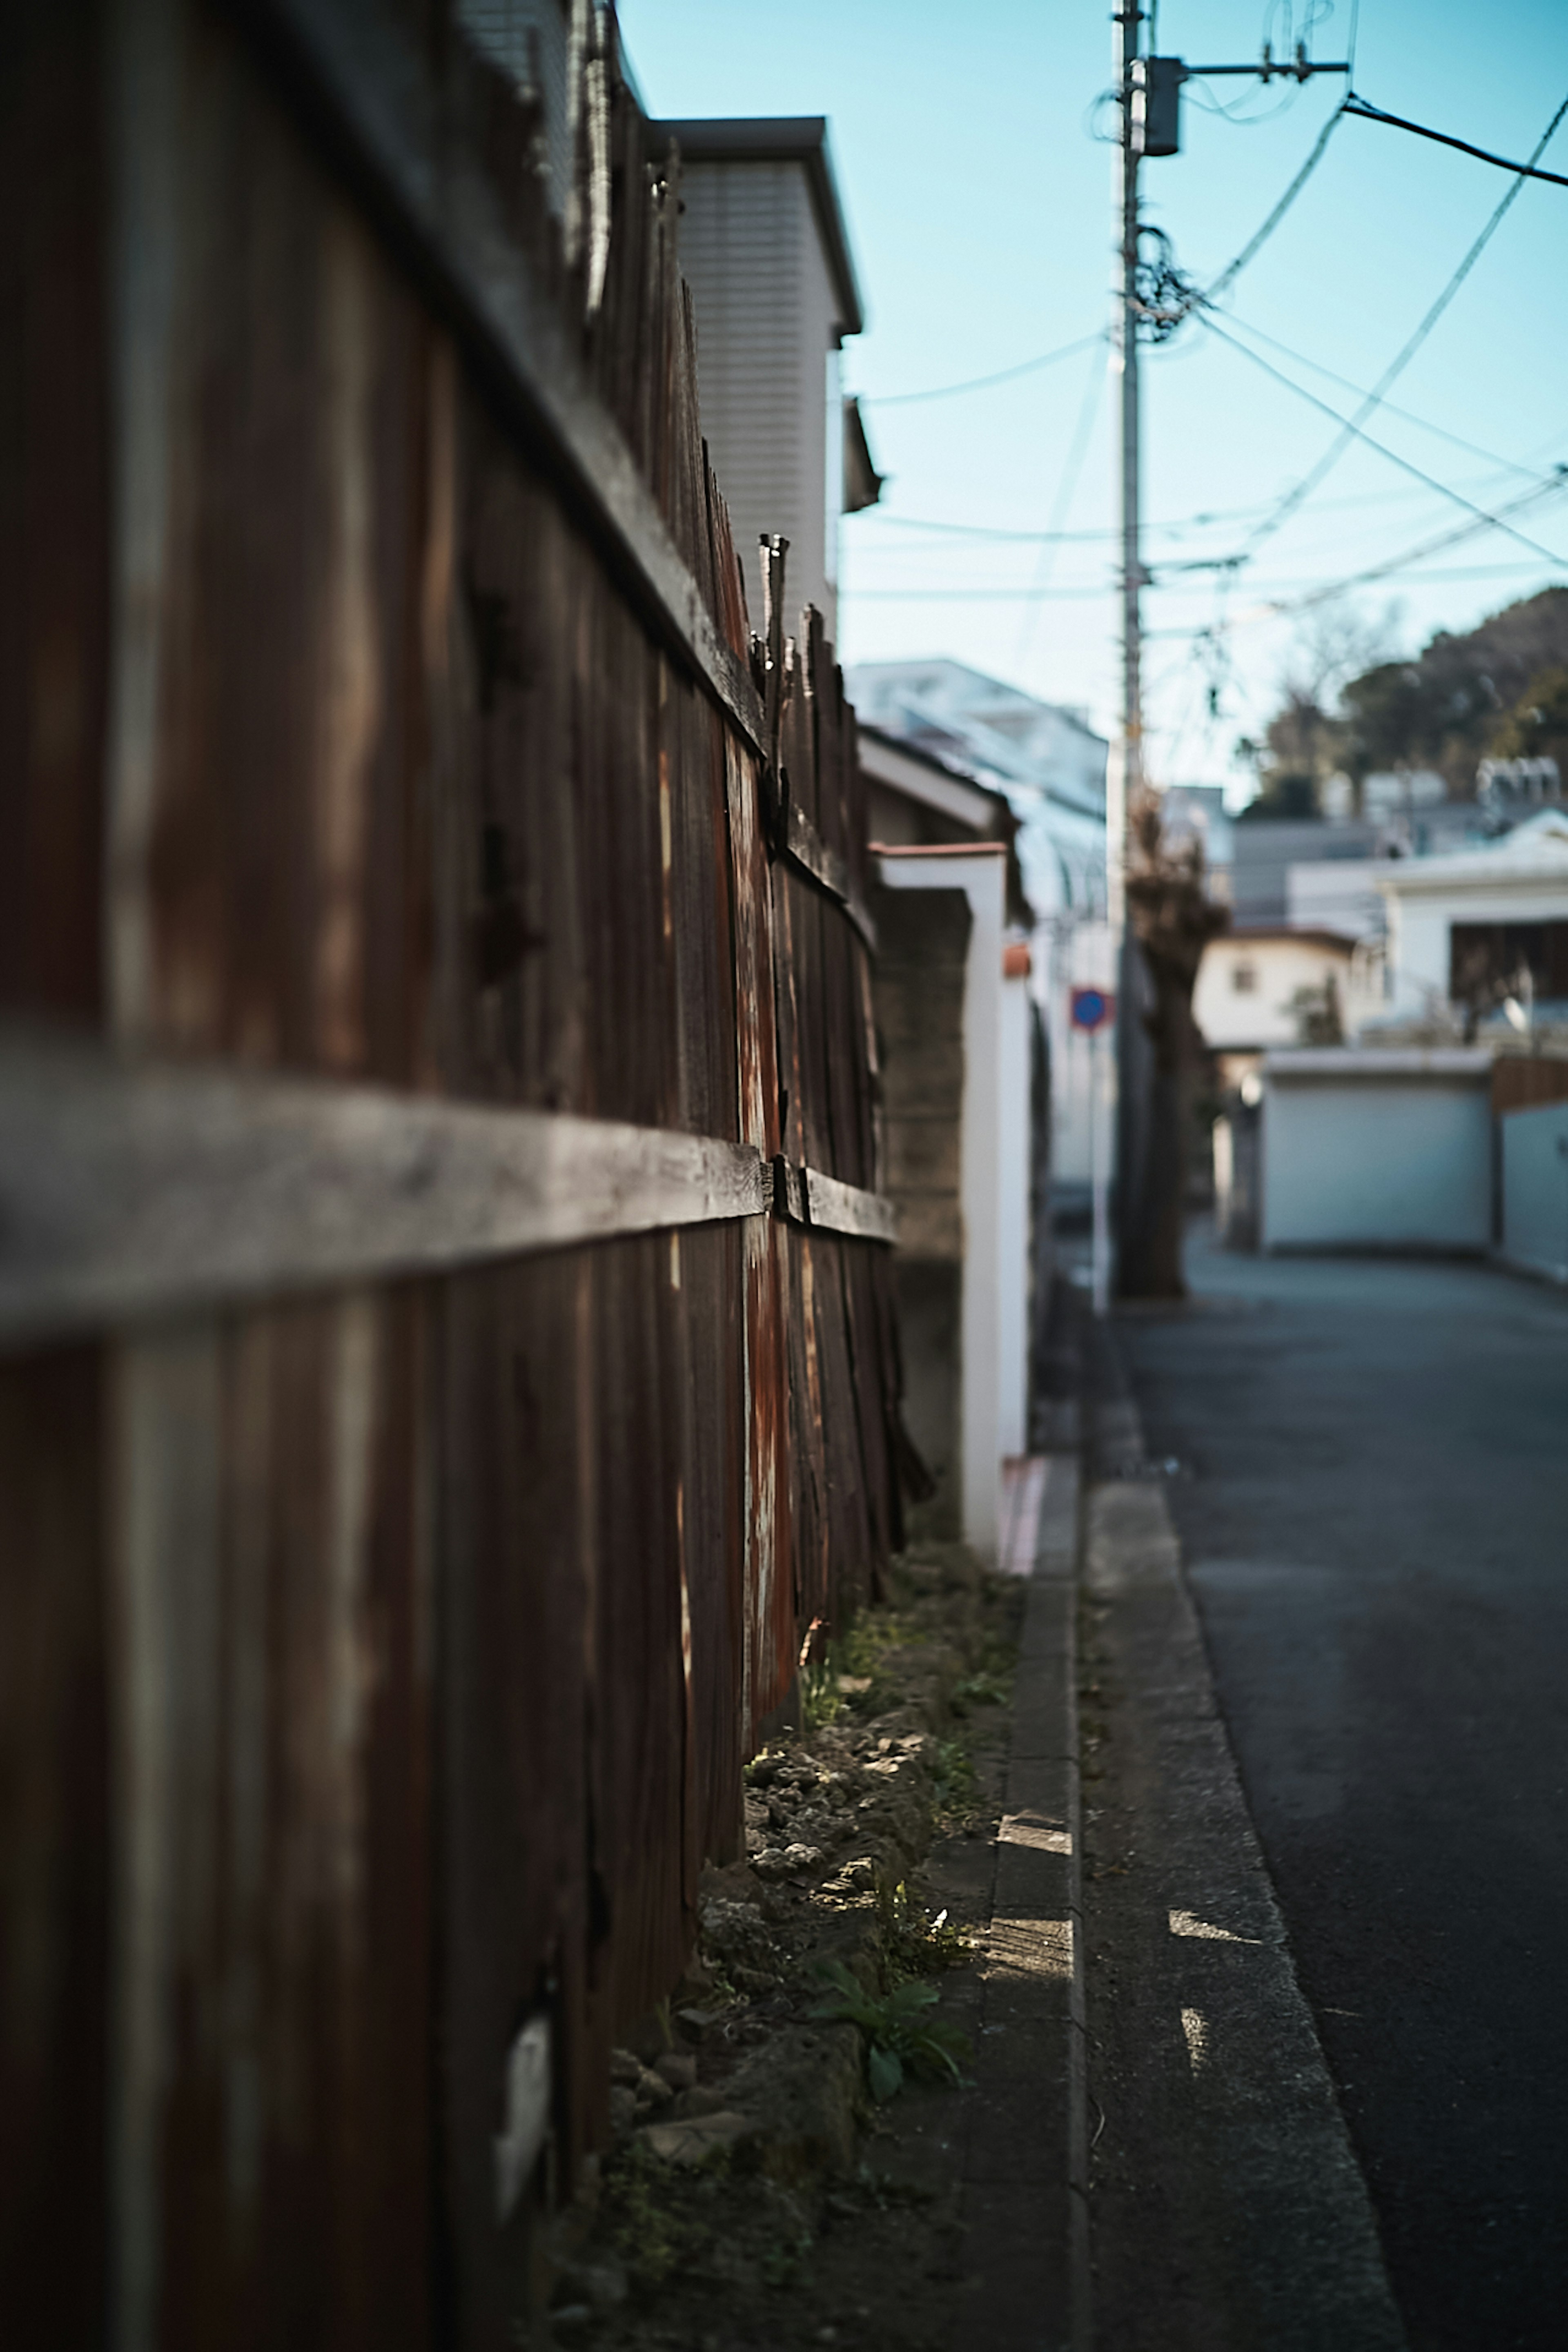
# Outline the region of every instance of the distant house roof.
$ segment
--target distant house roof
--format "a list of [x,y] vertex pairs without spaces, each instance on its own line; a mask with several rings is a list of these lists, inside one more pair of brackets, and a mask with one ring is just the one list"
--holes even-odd
[[1568,812],[1548,807],[1489,845],[1446,855],[1391,861],[1373,877],[1379,891],[1396,896],[1458,889],[1533,885],[1568,880]]
[[982,834],[1010,838],[1018,827],[1006,794],[952,767],[931,751],[862,720],[857,730],[861,765],[868,773]]
[[1353,954],[1357,941],[1350,936],[1328,927],[1292,925],[1289,923],[1232,923],[1226,930],[1216,935],[1211,944],[1221,948],[1231,943],[1253,946],[1275,943],[1315,946],[1343,952],[1347,956]]
[[647,132],[657,152],[673,138],[685,159],[693,163],[797,162],[804,166],[840,311],[836,326],[841,337],[863,331],[863,309],[829,152],[827,121],[825,117],[768,118],[667,119],[649,122]]
[[1007,858],[1007,901],[1010,919],[1027,924],[1034,919],[1016,851],[1020,824],[1005,794],[947,766],[941,759],[864,722],[856,728],[860,768],[872,782],[924,807],[942,821],[964,827],[975,839],[898,846],[898,854],[963,854],[972,849],[1005,849]]

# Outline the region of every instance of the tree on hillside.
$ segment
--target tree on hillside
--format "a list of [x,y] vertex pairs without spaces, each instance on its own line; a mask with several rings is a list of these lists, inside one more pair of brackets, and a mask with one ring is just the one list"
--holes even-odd
[[1300,625],[1280,685],[1281,703],[1259,744],[1244,739],[1236,748],[1253,763],[1259,781],[1258,797],[1241,813],[1245,818],[1309,818],[1319,813],[1323,784],[1343,765],[1345,725],[1332,707],[1347,680],[1385,655],[1397,616],[1394,609],[1370,619],[1352,605],[1334,603],[1313,608]]
[[1280,707],[1256,754],[1261,786],[1258,813],[1280,814],[1304,776],[1311,778],[1315,800],[1328,774],[1340,768],[1359,786],[1369,774],[1392,769],[1431,768],[1442,774],[1451,797],[1472,796],[1478,765],[1485,756],[1552,756],[1568,764],[1568,588],[1552,588],[1507,606],[1467,633],[1437,632],[1413,660],[1379,660],[1341,677],[1334,697],[1310,687],[1310,673],[1291,672],[1283,683]]
[[1553,757],[1562,772],[1568,774],[1568,663],[1543,671],[1529,682],[1518,702],[1498,730],[1489,748],[1493,756],[1508,759]]

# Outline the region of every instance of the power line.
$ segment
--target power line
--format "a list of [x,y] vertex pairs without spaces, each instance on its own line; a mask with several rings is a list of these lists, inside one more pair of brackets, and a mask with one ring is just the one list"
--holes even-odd
[[[989,542],[1036,545],[1051,536],[1063,544],[1096,544],[1120,540],[1120,530],[1112,525],[1056,533],[892,514],[879,507],[865,510],[861,520],[879,529],[892,528]],[[1247,520],[1268,510],[1273,501],[1265,499],[1237,509],[1204,510],[1192,515],[1143,524],[1144,530],[1174,535]],[[1358,494],[1318,501],[1318,513],[1409,499],[1418,495],[1419,486]],[[1352,392],[1361,389],[1245,322],[1231,321]],[[1539,468],[1493,457],[1450,435],[1458,446],[1536,482],[1540,479]],[[858,544],[857,556],[891,553],[895,551],[865,540]],[[1385,403],[1391,413],[1419,424],[1409,413]],[[1564,436],[1557,432],[1547,446],[1559,446]]]
[[[1394,556],[1320,588],[1298,601],[1294,609],[1305,609],[1352,588],[1404,572],[1427,556],[1473,537],[1493,526],[1488,521],[1471,520]],[[1505,516],[1568,488],[1568,467],[1559,467],[1555,479],[1536,485],[1500,510]]]
[[1521,164],[1505,159],[1460,139],[1394,116],[1364,101],[1352,92],[1343,101],[1341,111],[1395,128],[1457,150],[1523,178],[1533,178],[1568,188],[1568,176],[1537,169],[1534,163]]
[[1249,263],[1284,217],[1321,159],[1349,101],[1343,101],[1329,117],[1308,157],[1264,222],[1243,248],[1196,299],[1212,300],[1221,294]]
[[[1536,469],[1484,448],[1392,402],[1384,399],[1381,404],[1391,414],[1489,464],[1523,476],[1531,476]],[[1232,312],[1227,314],[1231,324],[1360,398],[1371,398],[1363,387],[1344,377]],[[1562,434],[1553,437],[1560,443]]]
[[[1103,352],[1093,364],[1063,468],[1036,569],[1035,586],[1043,590],[1049,579],[1066,517],[1070,509],[1098,410],[1105,376]],[[1032,644],[1036,625],[1032,607],[1022,616],[1015,661],[1015,669],[1022,671]]]
[[[1037,589],[1027,586],[969,587],[932,587],[908,589],[857,588],[847,593],[858,601],[987,602],[991,603],[1057,601],[1095,602],[1115,593],[1116,583],[1113,577],[1097,584]],[[1428,583],[1505,577],[1522,572],[1538,571],[1539,565],[1518,559],[1504,564],[1449,567],[1428,572],[1408,571],[1409,554],[1376,569],[1377,576],[1412,578]],[[1321,582],[1288,580],[1256,583],[1256,593],[1265,601],[1300,587],[1308,593],[1302,602],[1325,600],[1373,573],[1368,572]],[[1276,618],[1285,607],[1275,602],[1263,602],[1252,616],[1258,621]],[[1173,587],[1164,593],[1175,595],[1196,593],[1197,583],[1189,589]],[[1169,630],[1151,634],[1169,635]]]
[[[1413,572],[1403,576],[1425,583],[1500,579],[1536,568],[1518,561],[1509,564],[1446,567],[1430,572]],[[1253,628],[1280,622],[1295,608],[1270,602],[1248,607],[1226,625],[1233,628]],[[1208,633],[1211,623],[1170,625],[1145,631],[1147,642],[1186,642]],[[1542,593],[1563,593],[1562,590],[1554,588]]]
[[[1202,321],[1210,332],[1304,401],[1335,421],[1342,429],[1334,449],[1354,438],[1477,519],[1491,524],[1558,569],[1568,567],[1568,560],[1540,545],[1363,431],[1358,419],[1349,419],[1225,331],[1205,311]],[[1243,553],[1247,558],[1283,517],[1279,507],[1266,527],[1253,532]],[[1301,485],[1287,496],[1298,503],[1297,491],[1304,492]]]
[[[1515,180],[1410,338],[1351,420],[1340,418],[1341,431],[1315,466],[1281,499],[1275,511],[1250,534],[1249,546],[1259,545],[1283,524],[1331,470],[1391,386],[1433,331],[1521,191],[1524,178]],[[1531,153],[1531,165],[1544,150],[1568,110],[1568,100],[1565,96]],[[1205,323],[1214,325],[1205,310]]]
[[[1037,544],[1048,541],[1055,543],[1080,543],[1098,542],[1115,538],[1118,534],[1110,526],[1088,530],[1029,530],[926,520],[886,514],[868,509],[877,522],[882,525],[987,541]],[[1234,520],[1257,509],[1240,509],[1223,519]],[[1177,530],[1183,525],[1163,526]]]
[[1040,370],[1089,348],[1093,344],[1106,340],[1103,330],[990,375],[941,386],[900,394],[859,396],[861,406],[888,406],[945,398],[990,388]]
[[[1112,525],[1080,530],[1025,530],[900,516],[875,509],[866,510],[869,519],[879,525],[983,541],[1036,545],[1047,541],[1057,543],[1097,543],[1119,539],[1120,531]],[[1262,510],[1265,501],[1239,509],[1212,510],[1166,522],[1152,522],[1144,526],[1147,530],[1174,533],[1246,520]]]

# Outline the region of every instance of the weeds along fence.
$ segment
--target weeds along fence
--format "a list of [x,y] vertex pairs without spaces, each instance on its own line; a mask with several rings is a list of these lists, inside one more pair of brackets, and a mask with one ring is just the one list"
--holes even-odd
[[650,166],[605,17],[579,6],[571,73],[578,156],[561,234],[543,194],[538,118],[437,7],[363,0],[63,2],[21,26],[5,86],[5,606],[0,635],[0,1419],[5,2306],[32,2346],[390,2347],[506,2341],[534,2203],[564,2185],[605,2124],[607,2049],[672,1984],[689,1948],[700,1864],[737,1846],[742,1760],[791,1686],[803,1639],[868,1596],[896,1536],[897,1357],[884,1243],[854,722],[815,615],[786,636],[781,552],[771,554],[760,642],[699,430],[691,311],[676,268],[677,162]]

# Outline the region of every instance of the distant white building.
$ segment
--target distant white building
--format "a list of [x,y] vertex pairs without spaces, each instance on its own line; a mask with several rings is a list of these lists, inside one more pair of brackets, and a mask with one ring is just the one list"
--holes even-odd
[[781,533],[788,539],[786,634],[807,602],[821,610],[829,638],[836,638],[839,517],[876,501],[879,488],[856,406],[843,399],[840,379],[841,343],[863,329],[862,306],[832,165],[824,118],[657,121],[648,127],[656,152],[677,141],[682,159],[679,261],[694,299],[702,428],[728,501],[754,625],[759,625],[757,551],[760,537]]
[[1363,781],[1361,794],[1362,814],[1369,820],[1377,821],[1401,816],[1409,817],[1416,811],[1429,809],[1444,803],[1448,797],[1447,782],[1440,773],[1428,770],[1405,769],[1369,773]]
[[1395,1021],[1427,1018],[1435,1012],[1524,988],[1537,1003],[1568,1008],[1568,812],[1548,807],[1492,845],[1448,856],[1389,861],[1380,866],[1376,883],[1388,906],[1389,999],[1385,1013]]
[[1356,941],[1381,941],[1386,928],[1386,906],[1377,882],[1389,869],[1389,860],[1360,859],[1330,859],[1294,863],[1286,869],[1286,921],[1292,929],[1329,929]]
[[1355,940],[1333,929],[1261,925],[1236,928],[1213,940],[1205,950],[1194,995],[1193,1013],[1207,1045],[1221,1056],[1222,1076],[1232,1085],[1255,1057],[1268,1050],[1303,1043],[1303,1014],[1315,1006],[1327,1010],[1329,985],[1345,1034],[1380,1003],[1380,974],[1357,959]]
[[847,671],[846,687],[862,721],[882,742],[902,745],[925,762],[1005,798],[1018,825],[1015,846],[1034,922],[1032,991],[1046,1020],[1052,1075],[1052,1170],[1058,1186],[1087,1187],[1090,1167],[1091,1050],[1087,1037],[1070,1028],[1068,1007],[1073,984],[1110,985],[1112,966],[1106,920],[1105,783],[1108,746],[1079,711],[1047,704],[954,660],[935,659],[858,664]]
[[846,688],[862,721],[1005,795],[1020,823],[1018,851],[1029,899],[1041,919],[1061,913],[1101,914],[1105,905],[1105,783],[1108,746],[1079,711],[1053,706],[952,659],[856,664],[846,675]]

